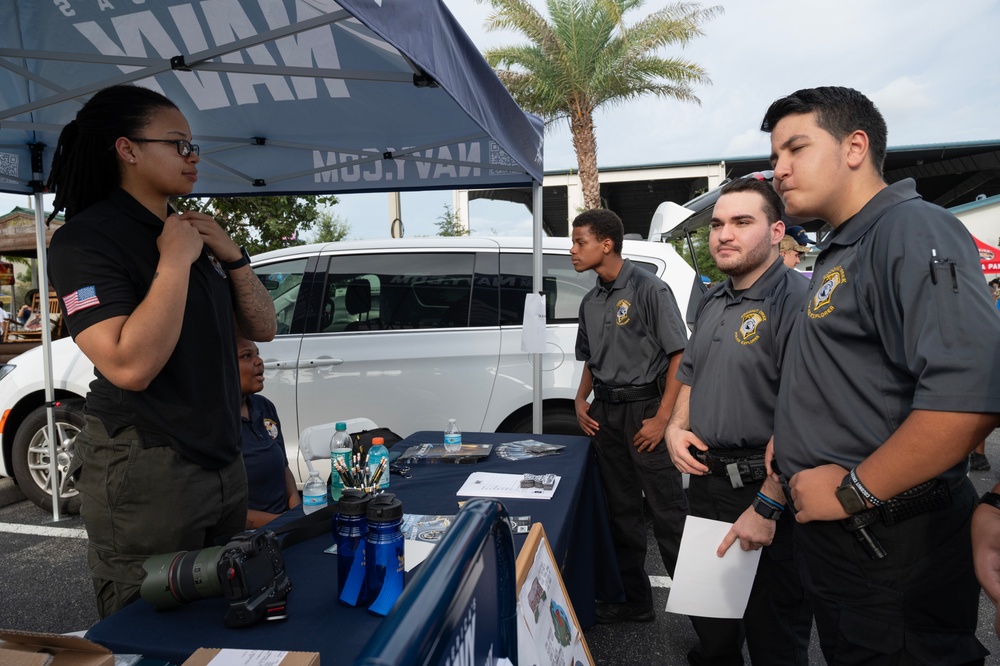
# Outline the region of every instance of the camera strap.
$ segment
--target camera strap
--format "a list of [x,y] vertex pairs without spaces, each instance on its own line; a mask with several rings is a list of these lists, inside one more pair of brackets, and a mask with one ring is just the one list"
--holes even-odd
[[[325,507],[313,513],[305,515],[277,528],[271,530],[279,537],[282,549],[287,549],[294,545],[325,533],[331,533],[331,522],[337,515],[336,504]],[[263,529],[268,529],[266,525]]]

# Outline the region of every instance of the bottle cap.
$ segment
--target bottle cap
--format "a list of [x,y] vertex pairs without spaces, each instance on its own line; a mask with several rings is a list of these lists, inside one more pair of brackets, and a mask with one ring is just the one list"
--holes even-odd
[[353,488],[343,489],[341,497],[337,505],[338,513],[342,515],[353,516],[365,515],[367,511],[367,506],[371,499],[369,494],[361,490]]
[[380,437],[373,437],[372,440],[372,446],[380,445],[384,445],[384,438]]
[[368,521],[385,522],[402,519],[403,514],[403,507],[401,502],[394,494],[388,493],[383,493],[374,497],[368,504],[367,513]]
[[337,422],[335,426],[335,430],[338,431],[346,431],[346,422]]

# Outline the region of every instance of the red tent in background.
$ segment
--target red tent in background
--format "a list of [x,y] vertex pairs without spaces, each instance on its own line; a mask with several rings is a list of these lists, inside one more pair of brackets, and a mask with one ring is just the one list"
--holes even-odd
[[977,246],[983,271],[986,274],[1000,274],[1000,248],[995,247],[988,244],[973,236]]

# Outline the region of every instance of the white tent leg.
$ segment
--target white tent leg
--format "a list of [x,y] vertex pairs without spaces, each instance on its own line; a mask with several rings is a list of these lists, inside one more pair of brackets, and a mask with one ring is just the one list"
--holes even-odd
[[[543,190],[540,182],[534,181],[532,185],[533,237],[533,292],[543,295],[543,263],[542,196]],[[542,434],[543,413],[542,388],[542,354],[532,353],[533,379],[532,433]]]
[[49,460],[50,486],[52,501],[53,523],[60,520],[60,481],[58,472],[56,439],[58,435],[55,429],[53,410],[54,392],[51,357],[51,318],[48,313],[49,307],[49,286],[47,272],[47,255],[44,218],[44,204],[41,192],[34,194],[34,199],[39,295],[39,299],[42,321],[43,370],[45,383],[45,401],[49,436],[47,442]]

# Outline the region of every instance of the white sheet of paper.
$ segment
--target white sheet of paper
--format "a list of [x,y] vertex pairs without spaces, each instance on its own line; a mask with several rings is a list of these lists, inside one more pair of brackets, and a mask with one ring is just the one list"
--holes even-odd
[[482,472],[473,472],[455,495],[459,496],[504,498],[529,499],[551,499],[559,486],[561,476],[555,476],[553,488],[549,490],[537,487],[523,488],[520,485],[523,475]]
[[528,293],[525,299],[521,344],[521,351],[529,353],[546,353],[546,307],[544,295],[534,293]]
[[407,573],[427,558],[436,545],[435,543],[418,541],[407,538],[404,542],[404,551],[405,569]]
[[278,666],[288,653],[284,651],[256,650],[252,649],[228,649],[223,649],[209,662],[209,666]]
[[733,524],[690,516],[686,520],[678,558],[666,608],[667,612],[696,616],[719,618],[743,618],[760,557],[761,550],[743,551],[737,542],[728,550],[723,558],[717,557],[716,550]]

